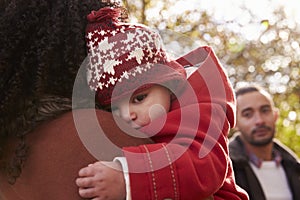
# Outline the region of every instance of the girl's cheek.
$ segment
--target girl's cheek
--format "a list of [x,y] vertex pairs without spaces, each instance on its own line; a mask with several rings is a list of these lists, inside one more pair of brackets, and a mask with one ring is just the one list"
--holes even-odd
[[154,119],[163,115],[166,114],[166,110],[165,109],[162,105],[158,104],[155,104],[151,106],[149,110],[149,116],[151,120],[155,120]]

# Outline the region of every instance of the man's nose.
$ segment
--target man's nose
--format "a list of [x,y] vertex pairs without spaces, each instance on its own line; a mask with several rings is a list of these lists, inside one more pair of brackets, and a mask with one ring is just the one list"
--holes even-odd
[[261,113],[256,113],[254,117],[255,123],[256,125],[260,125],[264,124],[264,119]]

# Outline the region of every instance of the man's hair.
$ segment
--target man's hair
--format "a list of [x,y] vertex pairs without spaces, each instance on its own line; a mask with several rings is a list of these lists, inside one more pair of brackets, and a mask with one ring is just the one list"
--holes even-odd
[[235,91],[236,98],[237,97],[241,95],[243,95],[247,93],[254,92],[260,92],[265,91],[263,92],[269,93],[265,88],[257,84],[253,83],[249,83],[249,84],[244,85],[236,88]]
[[269,92],[263,87],[257,84],[252,83],[254,84],[249,83],[249,84],[236,88],[235,92],[236,98],[239,96],[249,93],[254,92],[258,92],[262,94],[268,99],[269,99],[272,105],[274,106],[274,102],[271,96],[270,92]]

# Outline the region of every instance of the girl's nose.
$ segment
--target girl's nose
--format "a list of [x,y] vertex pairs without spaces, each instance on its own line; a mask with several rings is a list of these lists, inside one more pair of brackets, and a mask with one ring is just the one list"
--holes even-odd
[[128,105],[123,105],[119,107],[119,114],[121,115],[119,115],[122,119],[128,123],[135,120],[137,117],[136,112]]

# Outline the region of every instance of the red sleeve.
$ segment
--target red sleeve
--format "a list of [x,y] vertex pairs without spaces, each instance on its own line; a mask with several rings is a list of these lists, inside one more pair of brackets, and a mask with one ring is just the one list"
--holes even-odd
[[[232,88],[223,70],[213,52],[209,47],[204,47],[195,50],[191,53],[181,58],[181,63],[192,65],[196,65],[202,63],[194,73],[189,77],[187,88],[173,104],[172,109],[164,118],[155,120],[150,126],[143,129],[142,132],[153,134],[150,130],[161,130],[151,138],[155,141],[155,144],[149,144],[136,147],[127,147],[123,148],[124,153],[128,162],[132,200],[164,199],[164,198],[189,200],[202,199],[214,194],[215,198],[223,199],[247,199],[236,187],[232,175],[232,171],[228,154],[228,142],[227,137],[229,130],[235,123],[235,101]],[[194,60],[195,55],[199,55],[198,59]],[[163,127],[159,127],[163,123]]]

